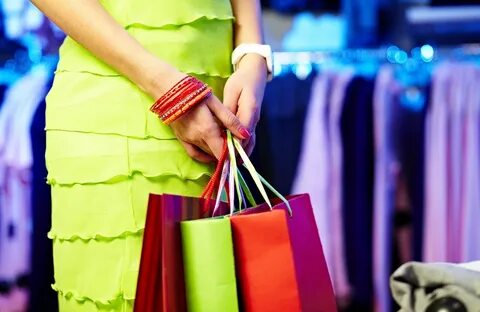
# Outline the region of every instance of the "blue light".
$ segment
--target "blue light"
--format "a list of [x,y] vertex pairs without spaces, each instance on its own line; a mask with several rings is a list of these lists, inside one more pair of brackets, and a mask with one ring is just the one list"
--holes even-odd
[[391,46],[387,49],[386,53],[387,59],[390,63],[395,63],[395,56],[399,49],[397,46]]
[[428,45],[424,45],[420,48],[422,60],[426,61],[424,62],[429,62],[433,60],[434,56],[434,50],[432,46]]
[[311,63],[305,63],[303,64],[298,64],[298,65],[294,67],[294,72],[297,77],[298,78],[302,80],[306,79],[311,73],[313,71],[313,67]]
[[400,64],[404,64],[408,59],[408,54],[404,51],[401,50],[396,52],[394,58],[396,62],[396,63]]

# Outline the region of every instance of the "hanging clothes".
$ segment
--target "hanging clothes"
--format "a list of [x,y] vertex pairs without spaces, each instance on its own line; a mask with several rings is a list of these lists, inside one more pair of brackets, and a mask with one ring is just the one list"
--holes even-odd
[[297,166],[300,153],[303,134],[303,127],[315,75],[313,71],[306,79],[299,79],[294,73],[287,73],[276,78],[268,84],[265,93],[260,121],[257,126],[257,140],[255,149],[251,157],[252,161],[261,174],[277,188],[281,193],[286,194],[290,193],[293,181],[297,170]]
[[[8,292],[12,288],[19,286],[26,287],[26,281],[30,268],[31,204],[30,200],[31,192],[31,168],[33,159],[30,141],[30,125],[35,111],[46,92],[46,85],[51,71],[43,65],[38,65],[13,85],[7,92],[4,104],[0,113],[0,206],[1,210],[0,239],[0,279]],[[16,302],[19,306],[10,308],[23,310],[26,306],[26,300]]]
[[426,129],[426,195],[424,243],[424,261],[463,262],[474,260],[480,258],[480,230],[478,230],[478,221],[480,217],[479,205],[480,201],[479,158],[480,153],[478,128],[480,124],[479,113],[480,98],[477,91],[480,86],[478,82],[480,70],[473,64],[461,64],[447,63],[438,67],[433,78],[432,93],[432,102],[427,114]]
[[333,262],[331,240],[329,239],[330,227],[328,210],[327,210],[329,191],[329,163],[328,152],[329,148],[328,125],[328,108],[327,93],[332,76],[330,73],[323,73],[315,79],[312,91],[311,100],[309,105],[305,123],[303,142],[297,171],[291,192],[295,194],[305,193],[309,193],[325,256],[331,277],[333,280],[332,271]]
[[424,212],[424,176],[423,172],[424,162],[425,114],[427,108],[429,85],[410,85],[408,80],[403,80],[395,74],[403,68],[390,65],[383,65],[377,76],[374,99],[375,152],[374,213],[373,251],[374,255],[373,262],[374,271],[375,307],[377,311],[393,311],[391,298],[388,288],[390,274],[406,261],[421,260]]
[[[393,270],[407,261],[422,261],[422,252],[424,213],[424,198],[425,128],[426,112],[430,98],[430,84],[411,86],[399,80],[402,85],[402,91],[395,96],[392,109],[394,117],[390,126],[393,133],[393,148],[396,159],[399,165],[397,179],[397,190],[396,194],[394,224],[397,249],[403,250],[403,254],[397,258],[397,263],[393,262]],[[409,233],[400,240],[398,233],[405,229]],[[403,194],[399,194],[400,187],[404,188]],[[403,200],[398,198],[402,195],[406,196]]]
[[375,300],[375,310],[381,312],[387,312],[391,310],[391,302],[389,290],[389,282],[392,247],[392,239],[393,231],[392,227],[394,200],[396,184],[395,184],[398,167],[393,150],[393,134],[390,127],[393,119],[391,107],[392,109],[393,95],[400,92],[400,87],[394,78],[394,71],[391,65],[386,65],[381,67],[378,73],[375,85],[374,98],[374,126],[375,160],[374,205],[373,231],[374,235],[373,240],[374,248],[373,271]]
[[330,73],[324,73],[317,78],[315,82],[304,130],[305,136],[303,140],[301,156],[294,183],[292,193],[310,193],[315,216],[327,263],[334,287],[335,292],[340,301],[347,302],[350,295],[350,288],[347,278],[345,264],[342,212],[342,148],[340,130],[340,121],[345,91],[354,74],[353,70],[349,69],[337,75]]
[[341,128],[343,151],[343,172],[342,183],[343,189],[342,204],[343,226],[347,270],[349,283],[353,289],[348,310],[354,312],[373,311],[373,289],[372,268],[373,255],[372,238],[374,168],[373,115],[373,96],[374,80],[357,75],[350,83],[345,93],[341,123]]
[[[45,115],[46,103],[43,99],[35,112],[30,129],[31,142],[33,155],[32,178],[32,195],[31,200],[32,206],[31,210],[33,219],[31,240],[32,244],[31,259],[31,270],[29,286],[30,293],[29,308],[29,312],[53,312],[58,311],[58,302],[57,293],[50,287],[54,283],[52,242],[48,239],[47,234],[51,227],[51,204],[50,187],[46,182],[47,172],[45,162],[46,139],[45,126]],[[45,88],[49,90],[53,81],[51,79]]]

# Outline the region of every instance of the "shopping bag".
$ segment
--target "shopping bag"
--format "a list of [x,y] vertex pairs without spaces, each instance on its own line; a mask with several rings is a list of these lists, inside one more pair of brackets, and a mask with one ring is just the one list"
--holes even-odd
[[[332,312],[337,311],[335,298],[309,196],[307,194],[284,197],[280,194],[258,174],[237,140],[232,139],[233,143],[264,199],[265,203],[257,207],[243,210],[231,217],[237,273],[241,291],[241,304],[245,311],[277,311]],[[274,220],[273,216],[283,211],[282,216],[286,215],[285,222],[289,234],[275,237],[276,232],[283,232],[280,220]],[[262,185],[265,184],[278,198],[270,201]],[[294,273],[295,279],[288,286],[284,286],[286,278]],[[283,246],[282,253],[273,251]],[[299,307],[296,299],[300,301]],[[283,308],[288,305],[288,309]]]
[[293,255],[285,211],[281,210],[269,210],[262,213],[235,215],[230,218],[232,227],[237,273],[240,288],[242,310],[250,312],[286,311],[297,312],[302,312],[296,275]]
[[184,262],[185,270],[185,277],[187,304],[188,311],[195,312],[235,312],[239,311],[238,304],[236,278],[235,273],[233,249],[230,221],[228,218],[222,218],[205,219],[181,223]]
[[[287,196],[288,205],[280,199],[272,199],[272,209],[266,203],[254,208],[247,209],[237,213],[238,216],[252,215],[252,217],[279,211],[283,211],[286,217],[296,279],[296,285],[301,305],[301,312],[333,312],[337,311],[335,298],[332,285],[322,248],[309,197],[307,194]],[[235,216],[231,218],[233,226],[234,247],[236,256],[243,253],[243,262],[238,257],[236,263],[239,282],[241,286],[242,300],[246,306],[249,298],[245,297],[244,289],[251,287],[242,277],[248,273],[239,274],[242,267],[248,270],[255,265],[255,256],[249,256],[251,247],[245,248],[246,244],[238,244],[237,235],[239,228],[235,226]],[[268,299],[275,306],[275,299],[283,294],[282,290],[275,296]],[[259,284],[268,281],[259,274],[256,278]],[[273,265],[284,262],[284,258],[271,260]],[[248,226],[244,231],[251,230],[250,235],[254,236],[256,229]],[[261,311],[259,310],[248,310],[244,311]]]
[[[143,241],[141,257],[134,308],[135,312],[180,312],[187,311],[186,307],[184,273],[180,222],[184,220],[193,220],[212,216],[214,205],[211,198],[214,189],[219,183],[219,174],[227,155],[226,146],[218,165],[201,198],[195,198],[164,194],[159,195],[151,194],[149,198]],[[218,202],[217,208],[221,213],[225,203]]]

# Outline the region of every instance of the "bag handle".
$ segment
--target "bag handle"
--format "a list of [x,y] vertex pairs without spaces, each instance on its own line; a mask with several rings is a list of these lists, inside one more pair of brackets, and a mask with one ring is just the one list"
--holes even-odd
[[[227,190],[229,202],[230,214],[231,216],[234,212],[235,208],[235,200],[234,185],[237,193],[239,204],[240,211],[245,203],[246,207],[246,203],[243,190],[246,189],[247,195],[248,200],[254,205],[256,205],[252,195],[238,169],[234,146],[233,143],[231,134],[227,133],[226,141],[229,158],[225,162],[223,167],[222,174],[218,188],[216,201],[213,214],[215,215],[219,207],[221,195],[225,187],[226,182],[228,176],[228,185]],[[245,187],[244,189],[243,184]]]
[[230,162],[228,159],[224,162],[218,190],[214,208],[212,215],[214,217],[219,207],[221,199],[223,189],[225,188],[226,181],[229,174]]
[[[232,140],[236,150],[241,158],[245,166],[249,172],[255,184],[259,190],[262,197],[272,210],[272,206],[270,201],[265,190],[256,170],[245,152],[242,147],[240,142],[235,138],[232,138],[231,133],[230,135],[230,139]],[[228,136],[228,131],[227,134]]]
[[261,194],[263,198],[272,210],[273,208],[263,186],[264,185],[276,196],[282,200],[285,204],[289,212],[290,216],[292,216],[293,212],[291,207],[287,199],[279,192],[258,173],[247,155],[238,139],[233,138],[233,143],[241,158],[243,162],[243,166],[248,170]]
[[258,205],[257,204],[248,186],[239,169],[237,169],[238,174],[241,187],[241,188],[245,194],[247,200],[250,204],[250,205],[254,207]]
[[240,210],[242,208],[243,202],[242,203],[243,198],[240,186],[238,174],[238,170],[236,158],[234,145],[232,139],[232,135],[230,131],[227,131],[227,148],[229,153],[230,161],[230,178],[229,183],[231,187],[230,192],[230,214],[233,214],[235,202],[233,192],[233,188],[235,188],[238,196]]
[[227,189],[230,207],[230,214],[233,214],[235,207],[235,195],[231,186],[235,186],[239,200],[240,210],[245,202],[246,203],[243,191],[244,188],[240,185],[245,185],[247,190],[247,199],[254,205],[256,205],[252,195],[238,169],[235,154],[235,149],[233,145],[231,133],[227,133],[227,135],[224,135],[225,139],[221,157],[217,164],[215,171],[204,190],[201,196],[202,198],[206,199],[204,209],[205,213],[209,208],[210,200],[213,194],[213,192],[217,187],[217,193],[213,213],[214,216],[217,212],[220,205],[221,196],[228,178],[228,185]]
[[208,213],[210,202],[211,202],[213,193],[220,183],[221,177],[222,177],[223,167],[227,159],[228,155],[228,148],[226,138],[225,138],[224,142],[221,156],[217,163],[215,170],[205,188],[201,195],[201,198],[205,199],[202,209],[202,214]]
[[279,192],[258,173],[247,155],[238,139],[232,136],[231,132],[228,130],[223,147],[222,153],[215,170],[212,176],[200,197],[205,199],[203,213],[208,211],[212,196],[215,189],[218,189],[213,214],[216,213],[220,204],[221,196],[228,177],[228,185],[227,189],[229,200],[230,214],[233,214],[235,206],[235,189],[239,199],[240,209],[241,211],[243,203],[247,203],[243,195],[245,194],[248,201],[253,206],[257,206],[252,194],[237,165],[235,151],[237,151],[243,162],[243,165],[250,174],[262,197],[270,208],[273,209],[272,205],[265,190],[264,185],[276,196],[285,203],[291,217],[292,215],[292,210],[290,205],[286,198]]

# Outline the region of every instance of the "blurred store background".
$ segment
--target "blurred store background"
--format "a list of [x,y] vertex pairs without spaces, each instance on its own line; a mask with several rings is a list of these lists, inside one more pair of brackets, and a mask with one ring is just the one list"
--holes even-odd
[[[267,86],[261,121],[257,129],[257,146],[252,157],[260,172],[283,193],[310,193],[322,242],[338,302],[341,311],[395,311],[399,308],[392,298],[389,282],[391,274],[401,265],[410,261],[459,263],[480,259],[480,88],[480,0],[267,0],[263,2],[266,41],[275,49],[275,79]],[[56,297],[50,285],[53,281],[51,246],[47,236],[50,225],[50,201],[44,159],[44,97],[51,83],[63,34],[26,0],[0,0],[0,252],[0,312],[21,311],[56,311]]]

